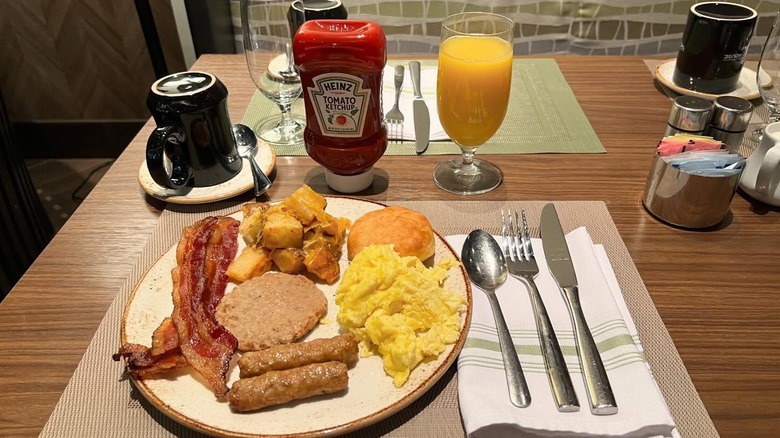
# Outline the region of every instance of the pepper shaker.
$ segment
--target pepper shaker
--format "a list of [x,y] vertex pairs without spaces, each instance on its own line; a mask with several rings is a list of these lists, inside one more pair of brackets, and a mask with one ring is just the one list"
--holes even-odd
[[713,108],[713,104],[709,101],[700,97],[681,95],[674,99],[667,122],[667,126],[664,136],[670,136],[679,133],[698,135],[703,135],[709,123]]
[[748,100],[733,96],[721,96],[715,99],[714,104],[713,113],[708,127],[705,133],[709,136],[726,144],[732,151],[736,151],[740,148],[744,134],[749,124],[752,114],[753,106]]

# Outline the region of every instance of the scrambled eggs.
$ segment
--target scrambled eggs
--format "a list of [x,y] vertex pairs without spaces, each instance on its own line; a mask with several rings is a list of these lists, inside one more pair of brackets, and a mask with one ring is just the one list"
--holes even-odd
[[444,260],[432,268],[426,268],[418,258],[413,256],[402,257],[395,252],[392,245],[368,246],[357,254],[344,273],[336,292],[335,302],[341,307],[336,318],[339,324],[353,332],[361,343],[361,357],[379,354],[383,357],[384,370],[392,377],[396,387],[402,386],[407,380],[411,371],[422,361],[434,360],[450,344],[456,341],[461,329],[460,311],[466,303],[465,297],[442,287],[449,269],[459,263],[453,259]]

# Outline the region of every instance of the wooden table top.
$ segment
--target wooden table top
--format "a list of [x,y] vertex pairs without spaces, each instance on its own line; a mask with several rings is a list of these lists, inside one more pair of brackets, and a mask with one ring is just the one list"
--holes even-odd
[[[777,298],[780,224],[780,211],[752,201],[740,192],[732,202],[731,216],[720,229],[708,231],[683,231],[660,223],[645,212],[641,199],[654,147],[663,133],[671,102],[655,84],[641,57],[560,56],[555,59],[607,153],[582,155],[554,154],[485,156],[504,170],[505,180],[499,188],[474,200],[604,200],[704,403],[719,432],[724,436],[776,436],[780,421],[780,302]],[[148,122],[0,306],[0,436],[36,436],[44,426],[113,298],[122,286],[154,228],[166,204],[146,196],[138,185],[137,174],[144,157],[145,144],[153,125]],[[465,200],[436,188],[430,174],[444,156],[385,156],[375,166],[390,177],[386,189],[369,197],[379,201],[410,200]],[[254,91],[243,55],[207,55],[198,60],[192,69],[212,72],[230,88],[229,109],[234,122],[240,121]],[[320,170],[309,157],[278,157],[276,182],[269,193],[271,199],[283,198]]]

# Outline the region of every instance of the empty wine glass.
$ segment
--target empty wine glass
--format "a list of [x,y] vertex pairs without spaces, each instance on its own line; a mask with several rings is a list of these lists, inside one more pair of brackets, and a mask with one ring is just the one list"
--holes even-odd
[[485,193],[497,187],[502,179],[501,170],[487,161],[474,159],[475,151],[493,136],[503,122],[507,109],[511,86],[513,53],[512,45],[513,31],[513,21],[500,15],[478,12],[467,12],[448,16],[443,22],[438,60],[437,101],[439,118],[446,133],[461,148],[462,157],[439,164],[434,171],[434,181],[441,188],[449,192],[466,195]]
[[253,81],[262,94],[278,105],[282,115],[270,117],[260,121],[257,126],[252,127],[260,138],[271,144],[294,144],[302,142],[305,121],[301,116],[291,114],[292,103],[301,95],[302,88],[300,78],[293,64],[290,26],[287,15],[291,2],[287,0],[241,0],[240,8],[243,31],[243,39],[248,68]]
[[[780,121],[780,78],[780,11],[775,19],[772,27],[762,49],[756,76],[759,92],[769,112],[769,123]],[[763,127],[755,130],[752,135],[755,140],[760,142],[763,136]]]

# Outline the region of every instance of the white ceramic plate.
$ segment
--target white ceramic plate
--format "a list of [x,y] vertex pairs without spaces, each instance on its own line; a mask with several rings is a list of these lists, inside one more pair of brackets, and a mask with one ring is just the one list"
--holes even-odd
[[[254,186],[250,164],[244,159],[241,170],[236,176],[225,182],[214,186],[189,188],[182,190],[169,189],[158,184],[151,178],[145,159],[139,169],[138,179],[140,185],[145,192],[154,198],[171,203],[182,204],[198,204],[214,202],[230,198],[250,190]],[[259,139],[255,154],[255,158],[260,168],[267,176],[271,173],[275,165],[276,155],[274,147]]]
[[[695,91],[676,85],[673,81],[673,74],[676,63],[676,59],[671,59],[663,62],[658,65],[655,70],[655,77],[663,84],[676,92],[681,94],[701,97],[712,101],[720,95],[704,93]],[[732,92],[724,94],[743,98],[748,100],[760,97],[756,80],[756,71],[743,67],[741,71],[737,89]],[[768,86],[771,82],[771,76],[762,73],[761,80],[762,87]]]
[[[471,318],[472,300],[471,288],[464,268],[451,268],[445,287],[466,297],[468,305],[462,316],[462,329],[457,341],[446,349],[435,361],[420,365],[412,371],[409,379],[403,387],[397,389],[383,370],[381,358],[377,356],[362,358],[349,370],[349,384],[347,392],[307,399],[251,413],[236,413],[231,411],[226,402],[218,401],[211,390],[193,370],[186,368],[159,379],[133,380],[134,384],[151,403],[172,419],[190,428],[220,437],[312,437],[341,434],[367,426],[390,416],[410,404],[428,390],[454,362],[463,345]],[[166,316],[170,316],[173,309],[171,294],[172,287],[170,271],[175,265],[175,245],[150,268],[131,295],[125,310],[122,327],[122,341],[150,345],[152,332]],[[327,211],[333,215],[354,220],[370,211],[385,208],[381,204],[349,198],[329,197]],[[328,312],[322,323],[309,334],[307,339],[335,336],[340,331],[336,318],[338,309],[334,301],[336,285],[317,284],[328,299]],[[433,261],[459,257],[442,237],[436,234],[436,254]],[[239,377],[235,354],[229,373],[229,386]],[[348,265],[345,250],[340,262],[342,273]],[[239,236],[239,251],[245,246]],[[227,294],[235,286],[229,283]],[[240,212],[232,215],[240,220]]]

